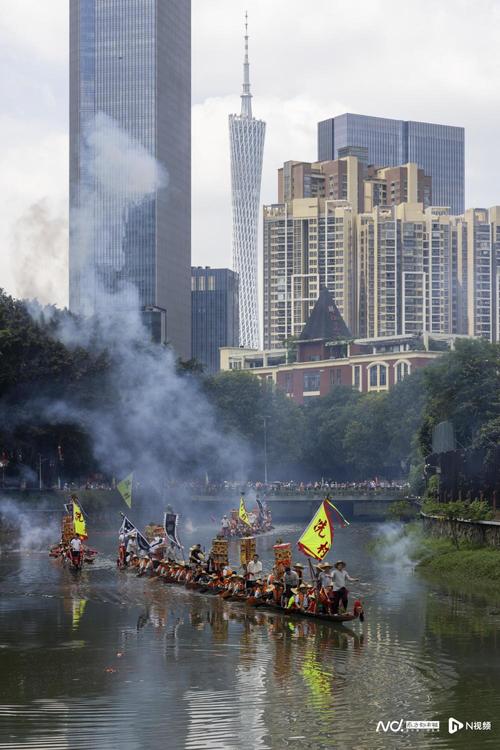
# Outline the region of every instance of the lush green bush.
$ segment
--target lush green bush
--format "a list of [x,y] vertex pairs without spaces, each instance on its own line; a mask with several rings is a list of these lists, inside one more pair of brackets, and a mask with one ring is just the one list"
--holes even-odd
[[428,515],[439,516],[451,521],[462,520],[471,521],[490,520],[493,515],[487,502],[477,499],[469,503],[462,501],[457,501],[445,503],[440,503],[433,500],[426,500],[423,505],[422,510]]
[[399,520],[404,521],[409,520],[415,517],[416,513],[416,509],[409,501],[405,500],[400,500],[389,505],[388,510],[388,516],[395,520]]

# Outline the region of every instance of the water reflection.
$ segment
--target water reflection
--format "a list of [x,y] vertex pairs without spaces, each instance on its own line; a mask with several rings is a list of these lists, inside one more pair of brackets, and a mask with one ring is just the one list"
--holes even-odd
[[[115,572],[112,553],[77,579],[43,556],[25,558],[18,554],[0,558],[0,749],[41,748],[144,750],[150,748],[312,748],[465,747],[466,736],[425,735],[377,736],[376,721],[395,719],[467,719],[495,721],[500,712],[500,678],[498,672],[498,617],[488,613],[492,603],[478,602],[463,592],[445,590],[421,579],[411,570],[377,565],[364,548],[375,527],[355,523],[340,538],[338,552],[362,578],[367,619],[364,625],[343,626],[252,610],[149,580]],[[481,736],[481,748],[498,747],[499,734],[495,731]],[[260,552],[267,561],[274,539],[259,540]]]

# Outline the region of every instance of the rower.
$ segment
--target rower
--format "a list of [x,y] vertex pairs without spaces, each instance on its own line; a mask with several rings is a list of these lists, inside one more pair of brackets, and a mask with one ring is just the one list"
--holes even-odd
[[190,553],[189,562],[194,565],[198,565],[204,562],[205,558],[200,544],[198,543],[190,548]]
[[296,571],[291,570],[290,566],[286,566],[283,577],[284,593],[284,602],[283,606],[286,606],[291,595],[291,590],[296,587],[299,583],[299,577]]

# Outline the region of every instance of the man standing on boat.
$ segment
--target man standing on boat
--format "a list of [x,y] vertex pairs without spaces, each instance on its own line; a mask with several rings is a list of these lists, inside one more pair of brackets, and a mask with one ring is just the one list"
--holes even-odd
[[246,588],[252,588],[256,579],[260,577],[263,568],[261,563],[257,554],[255,554],[252,560],[247,564],[246,569]]
[[333,594],[331,614],[338,614],[339,604],[341,600],[345,610],[347,610],[348,602],[348,593],[345,585],[347,580],[353,582],[359,581],[359,578],[354,578],[349,575],[346,569],[346,565],[344,561],[340,560],[335,563],[332,575]]
[[76,533],[70,541],[70,549],[71,553],[72,561],[75,567],[81,567],[81,563],[82,543],[80,536]]

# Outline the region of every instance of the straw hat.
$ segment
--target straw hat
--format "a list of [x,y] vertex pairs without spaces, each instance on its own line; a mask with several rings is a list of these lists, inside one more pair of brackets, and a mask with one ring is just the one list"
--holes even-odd
[[306,584],[302,583],[303,584],[300,584],[298,588],[300,589],[298,590],[308,589],[308,586]]
[[293,568],[297,568],[304,569],[304,565],[301,564],[301,563],[297,563],[293,565]]
[[341,560],[337,560],[339,561],[336,561],[334,567],[336,567],[341,564],[345,566],[346,565],[345,561]]
[[299,590],[298,588],[291,588],[291,592],[295,594],[298,594]]

